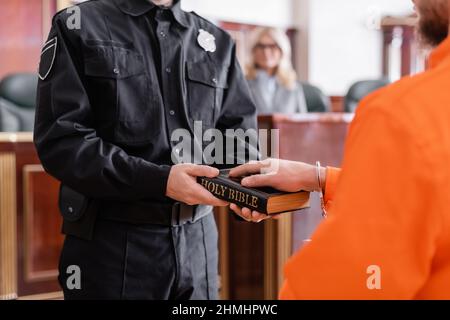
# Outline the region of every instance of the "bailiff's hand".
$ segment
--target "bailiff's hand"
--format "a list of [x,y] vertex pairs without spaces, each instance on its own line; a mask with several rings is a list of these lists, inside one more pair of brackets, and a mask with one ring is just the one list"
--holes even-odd
[[166,196],[171,198],[177,201],[185,203],[189,205],[197,205],[199,204],[217,206],[227,206],[228,203],[217,198],[199,184],[197,182],[197,177],[204,177],[213,178],[219,175],[219,170],[215,168],[207,166],[191,164],[178,164],[173,166],[172,167],[169,176],[166,191]]

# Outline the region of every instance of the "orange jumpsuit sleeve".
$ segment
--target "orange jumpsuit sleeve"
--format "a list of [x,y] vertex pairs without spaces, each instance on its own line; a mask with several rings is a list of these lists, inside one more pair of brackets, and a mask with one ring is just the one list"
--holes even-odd
[[327,175],[326,192],[328,201],[332,200],[329,217],[322,222],[312,237],[312,241],[291,258],[285,268],[285,282],[279,297],[287,299],[412,299],[427,279],[440,228],[440,218],[432,201],[424,201],[438,192],[434,181],[439,173],[431,155],[413,133],[416,128],[398,113],[390,112],[393,108],[405,107],[399,102],[384,109],[373,103],[361,105],[349,131],[341,174],[331,169]]
[[296,298],[290,287],[289,283],[285,281],[280,292],[279,299],[282,300],[296,300]]
[[326,210],[329,211],[331,207],[334,197],[336,190],[336,186],[340,175],[341,169],[332,167],[327,167],[326,174],[326,179],[325,188],[324,199]]

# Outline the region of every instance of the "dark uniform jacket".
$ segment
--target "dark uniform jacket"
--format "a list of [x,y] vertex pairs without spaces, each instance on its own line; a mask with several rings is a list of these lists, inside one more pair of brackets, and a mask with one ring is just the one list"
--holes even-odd
[[[172,131],[182,127],[192,132],[194,121],[203,121],[203,129],[256,128],[255,106],[235,55],[235,45],[227,33],[195,14],[182,11],[178,0],[171,9],[160,8],[145,0],[94,0],[80,4],[80,29],[75,28],[68,22],[76,11],[62,11],[55,16],[47,43],[43,47],[39,72],[38,96],[34,136],[35,145],[45,170],[64,184],[96,202],[104,210],[121,212],[125,220],[127,212],[141,213],[143,217],[158,211],[168,211],[174,202],[165,196],[167,180],[172,163],[171,156],[173,144],[170,140]],[[202,29],[215,37],[216,51],[206,51],[198,41]],[[76,211],[85,205],[65,203],[63,198],[61,210]]]

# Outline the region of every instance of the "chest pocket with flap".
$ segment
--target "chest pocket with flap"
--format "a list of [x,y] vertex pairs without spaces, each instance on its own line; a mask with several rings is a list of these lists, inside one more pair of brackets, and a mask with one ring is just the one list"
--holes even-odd
[[150,141],[154,138],[154,133],[158,131],[159,117],[161,113],[157,105],[155,95],[152,90],[150,78],[145,66],[144,58],[133,49],[132,44],[120,43],[108,40],[87,40],[84,58],[84,72],[86,77],[88,94],[97,119],[100,132],[104,132],[106,136],[116,143],[136,145]]
[[228,88],[227,81],[227,74],[228,68],[215,65],[214,63],[208,60],[203,60],[195,62],[186,62],[187,82],[188,106],[190,114],[191,120],[196,121],[202,121],[204,125],[208,127],[213,126],[219,115],[223,100],[224,90]]

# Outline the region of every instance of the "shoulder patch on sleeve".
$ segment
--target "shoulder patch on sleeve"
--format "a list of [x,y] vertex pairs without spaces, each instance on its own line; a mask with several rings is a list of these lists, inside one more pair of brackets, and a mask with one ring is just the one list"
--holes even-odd
[[51,71],[55,61],[57,46],[57,37],[54,37],[45,43],[42,49],[41,54],[39,68],[39,77],[41,80],[45,80],[47,78]]

